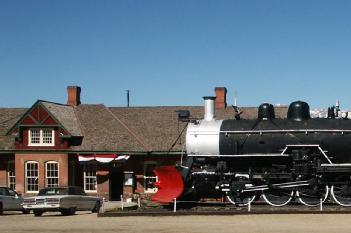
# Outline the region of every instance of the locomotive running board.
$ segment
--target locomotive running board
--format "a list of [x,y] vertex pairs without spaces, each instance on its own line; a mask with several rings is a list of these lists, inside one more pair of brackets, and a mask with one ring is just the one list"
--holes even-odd
[[184,184],[183,179],[180,172],[177,170],[175,166],[161,166],[152,171],[156,174],[157,178],[158,176],[158,181],[154,183],[154,186],[159,189],[158,190],[154,196],[153,194],[152,201],[157,202],[164,204],[168,204],[174,202],[174,198],[178,198],[183,194],[184,190]]

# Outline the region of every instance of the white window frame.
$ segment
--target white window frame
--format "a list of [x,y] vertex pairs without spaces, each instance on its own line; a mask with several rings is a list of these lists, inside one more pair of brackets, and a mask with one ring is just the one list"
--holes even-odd
[[[45,163],[45,187],[58,187],[59,185],[59,176],[60,170],[59,163],[56,161],[49,161]],[[48,166],[49,164],[53,164],[57,165],[57,176],[49,176],[48,173],[49,169],[48,171]],[[49,186],[48,178],[49,179],[57,179],[57,184]]]
[[[39,163],[36,161],[26,161],[25,164],[25,192],[28,193],[38,193],[39,191],[39,179],[40,175],[39,172],[40,171],[39,167]],[[28,164],[36,164],[37,166],[37,176],[29,176],[27,175],[28,169]],[[31,178],[36,178],[37,180],[38,185],[36,186],[38,187],[37,190],[28,190],[28,179]]]
[[[15,167],[15,163],[14,161],[10,161],[8,162],[7,175],[8,179],[7,181],[8,187],[14,190],[16,189],[16,178]],[[10,170],[11,167],[13,167],[13,171],[12,169]],[[12,178],[13,180],[15,182],[12,182]],[[13,175],[11,174],[12,172],[13,174]]]
[[147,179],[155,179],[156,182],[158,182],[158,177],[156,175],[152,176],[146,176],[146,170],[148,169],[146,169],[148,165],[157,165],[157,162],[155,161],[145,161],[144,164],[143,179],[144,179],[143,183],[144,189],[144,193],[156,193],[158,189],[156,188],[146,188],[147,186],[146,181],[147,183]]
[[135,185],[135,179],[134,177],[135,175],[133,171],[124,171],[124,186],[129,186],[134,187]]
[[[95,164],[87,163],[85,164],[84,165],[84,191],[87,193],[97,193],[97,165]],[[95,179],[95,180],[94,188],[96,189],[92,190],[86,189],[87,185],[87,179]],[[91,166],[93,166],[93,167],[95,170],[95,175],[87,175],[87,168]]]
[[[28,146],[54,146],[55,144],[55,131],[53,129],[49,128],[33,128],[28,130]],[[32,131],[39,131],[40,137],[40,142],[38,143],[33,143],[32,140]],[[44,143],[44,131],[51,131],[51,143]]]

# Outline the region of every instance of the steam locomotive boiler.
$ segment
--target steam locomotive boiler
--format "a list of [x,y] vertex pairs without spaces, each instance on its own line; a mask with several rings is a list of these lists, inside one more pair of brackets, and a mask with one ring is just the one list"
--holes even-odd
[[257,120],[237,119],[217,120],[215,116],[214,97],[204,97],[205,103],[205,114],[203,120],[189,120],[186,133],[186,157],[179,166],[166,166],[160,167],[155,170],[158,180],[154,185],[158,187],[158,191],[153,197],[154,201],[162,203],[171,203],[174,199],[193,200],[198,200],[202,198],[215,198],[226,197],[229,202],[240,205],[246,205],[260,198],[269,204],[275,206],[284,206],[292,200],[297,200],[304,205],[313,206],[328,200],[344,206],[351,206],[351,121],[346,119],[337,119],[333,116],[326,118],[311,118],[308,104],[301,101],[291,103],[288,110],[286,119],[276,119],[273,105],[266,103],[259,106]]

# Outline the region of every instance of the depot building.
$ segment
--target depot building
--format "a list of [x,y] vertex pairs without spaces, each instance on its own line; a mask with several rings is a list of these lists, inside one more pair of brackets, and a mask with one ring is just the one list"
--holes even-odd
[[[190,112],[192,118],[203,118],[203,106],[155,107],[107,107],[102,104],[82,104],[80,98],[81,88],[77,86],[67,86],[68,99],[66,104],[37,100],[30,108],[0,108],[0,185],[9,186],[25,196],[36,195],[41,188],[48,187],[74,185],[83,187],[88,194],[104,197],[108,200],[120,200],[122,194],[126,198],[132,197],[136,194],[148,197],[157,191],[152,184],[158,179],[153,172],[154,167],[165,165],[174,165],[180,162],[184,155],[185,133],[186,123],[179,121],[178,116],[180,110],[186,110]],[[223,119],[233,118],[235,114],[233,108],[226,105],[226,87],[215,88],[216,98],[217,117]],[[243,117],[250,118],[257,116],[257,107],[244,108]]]

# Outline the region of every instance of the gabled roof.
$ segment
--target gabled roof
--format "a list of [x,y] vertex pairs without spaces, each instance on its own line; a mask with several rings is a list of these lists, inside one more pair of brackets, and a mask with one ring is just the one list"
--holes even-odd
[[[23,121],[26,121],[26,119],[35,121],[33,125],[43,124],[44,121],[49,117],[62,126],[67,133],[72,136],[82,136],[81,129],[80,131],[78,120],[75,113],[73,106],[56,103],[40,100],[38,100],[33,104],[31,108],[27,109],[11,128],[7,131],[9,135],[13,129],[18,125],[21,125]],[[32,114],[35,110],[36,116],[38,115],[38,117],[34,117],[33,118]],[[42,114],[46,116],[42,119],[39,115]],[[41,109],[39,110],[35,108]],[[43,113],[40,112],[43,111]]]
[[39,103],[43,105],[63,126],[68,132],[70,135],[75,136],[83,136],[81,131],[77,117],[75,113],[74,107],[69,105],[65,105],[54,103],[43,101],[39,101]]

